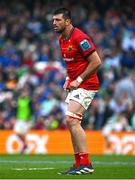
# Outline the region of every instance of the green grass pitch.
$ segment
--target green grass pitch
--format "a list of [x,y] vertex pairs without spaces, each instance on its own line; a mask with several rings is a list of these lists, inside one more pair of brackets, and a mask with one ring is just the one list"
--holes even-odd
[[88,174],[86,175],[79,175],[75,176],[71,175],[58,175],[57,173],[62,170],[64,170],[71,166],[72,166],[73,161],[73,157],[70,155],[0,155],[0,179],[134,179],[135,177],[135,156],[125,155],[110,155],[96,156],[98,155],[91,156],[91,160],[92,160],[95,171],[93,175]]

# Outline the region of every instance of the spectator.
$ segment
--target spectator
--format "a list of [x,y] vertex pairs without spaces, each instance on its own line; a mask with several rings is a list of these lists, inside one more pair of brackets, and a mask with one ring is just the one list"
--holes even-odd
[[21,141],[22,143],[21,153],[24,153],[27,147],[26,138],[27,133],[30,128],[32,125],[31,121],[32,117],[32,111],[33,111],[31,98],[30,98],[28,89],[23,89],[20,96],[18,97],[16,107],[16,122],[14,128],[14,130],[17,135]]

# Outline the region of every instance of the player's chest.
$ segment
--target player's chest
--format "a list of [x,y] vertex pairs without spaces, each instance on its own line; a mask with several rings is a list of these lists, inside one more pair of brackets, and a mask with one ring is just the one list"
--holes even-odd
[[62,41],[60,44],[62,56],[65,61],[73,61],[78,53],[78,50],[75,44],[73,44],[73,42],[69,40],[70,41]]

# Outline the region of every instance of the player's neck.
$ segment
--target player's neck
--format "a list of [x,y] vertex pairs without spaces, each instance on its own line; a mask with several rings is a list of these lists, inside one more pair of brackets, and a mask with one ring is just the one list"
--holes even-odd
[[72,33],[74,28],[73,25],[70,25],[69,28],[65,29],[65,30],[62,34],[63,39],[69,39],[69,37],[70,37]]

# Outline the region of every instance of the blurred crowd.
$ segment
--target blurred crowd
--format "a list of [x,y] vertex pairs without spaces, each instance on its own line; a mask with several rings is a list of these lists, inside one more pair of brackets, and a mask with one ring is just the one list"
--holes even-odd
[[57,0],[50,1],[44,0],[24,0],[20,1],[16,0],[1,0],[0,3],[0,129],[13,129],[17,116],[18,100],[26,93],[31,101],[29,106],[31,114],[32,129],[67,129],[64,120],[64,116],[66,109],[66,105],[64,101],[66,93],[63,89],[63,84],[66,76],[65,65],[61,57],[58,41],[58,36],[52,31],[51,17],[52,11],[57,7],[64,6],[70,9],[72,13],[73,24],[81,29],[90,35],[103,62],[103,64],[98,73],[101,85],[100,90],[94,99],[91,106],[84,115],[84,119],[81,125],[86,129],[96,130],[103,129],[105,134],[111,131],[135,130],[135,20],[134,1],[110,0],[94,0],[92,1],[84,0],[77,2],[74,0],[65,0],[61,1]]

